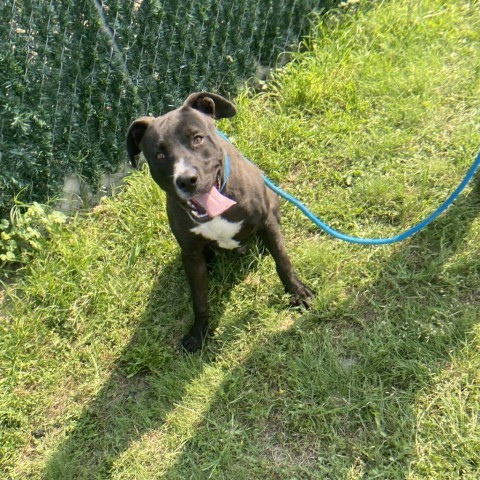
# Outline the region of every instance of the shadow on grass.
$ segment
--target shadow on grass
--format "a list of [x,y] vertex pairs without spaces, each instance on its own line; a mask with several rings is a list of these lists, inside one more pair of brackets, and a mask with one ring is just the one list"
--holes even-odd
[[[134,442],[147,432],[160,428],[173,406],[181,400],[186,386],[201,374],[207,364],[215,361],[216,355],[209,350],[197,355],[187,355],[179,348],[182,335],[188,330],[188,324],[192,318],[190,297],[179,254],[175,259],[163,267],[161,273],[155,281],[143,317],[127,347],[123,350],[109,378],[93,400],[86,406],[66,439],[48,461],[42,475],[45,479],[80,479],[109,478],[112,463]],[[250,255],[241,256],[227,252],[222,254],[230,259],[233,266],[226,271],[214,266],[209,278],[209,288],[221,302],[210,302],[212,322],[219,320],[229,299],[230,289],[243,278],[259,259]],[[232,328],[242,328],[243,319],[239,318]],[[173,299],[170,292],[175,292]]]
[[[239,479],[262,478],[272,479],[295,478],[365,478],[406,478],[414,455],[416,421],[415,400],[431,386],[433,375],[441,371],[467,338],[477,320],[476,314],[459,311],[463,296],[470,293],[468,285],[452,285],[452,276],[444,275],[444,267],[459,250],[472,222],[480,213],[480,188],[478,184],[468,195],[462,197],[434,224],[397,250],[379,269],[377,279],[330,312],[304,314],[288,329],[270,338],[252,351],[246,361],[230,372],[190,441],[183,446],[174,464],[163,478],[174,479],[232,478]],[[467,469],[473,459],[462,458]],[[447,297],[456,290],[457,298]]]
[[[478,186],[454,205],[433,225],[400,248],[381,266],[376,280],[331,311],[305,313],[285,330],[261,342],[240,365],[229,372],[189,441],[179,447],[175,462],[162,478],[182,479],[191,478],[345,478],[348,472],[367,471],[382,478],[404,478],[411,460],[415,431],[414,400],[433,373],[442,369],[467,335],[475,320],[445,307],[444,295],[452,291],[451,280],[441,275],[445,264],[458,250],[473,220],[480,212],[480,194]],[[109,379],[93,401],[87,406],[68,437],[49,461],[43,474],[48,479],[109,478],[113,465],[127,448],[146,433],[160,429],[166,417],[187,393],[187,388],[216,357],[212,354],[188,356],[175,352],[171,345],[178,345],[186,325],[180,328],[176,319],[180,311],[176,299],[166,297],[173,281],[179,291],[185,292],[187,288],[178,257],[165,267],[154,285],[143,319]],[[220,319],[228,300],[230,288],[245,277],[254,260],[249,256],[235,260],[226,282],[214,274],[210,285],[222,301],[211,305],[213,318]],[[249,319],[239,318],[221,335],[227,342],[234,328],[239,328]],[[459,296],[466,290],[456,286]],[[142,478],[151,478],[147,472]]]

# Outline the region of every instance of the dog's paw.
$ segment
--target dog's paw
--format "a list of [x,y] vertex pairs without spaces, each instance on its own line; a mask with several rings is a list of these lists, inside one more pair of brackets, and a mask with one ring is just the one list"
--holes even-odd
[[312,302],[314,298],[314,294],[309,288],[302,284],[301,284],[291,293],[290,300],[290,304],[293,306],[297,306],[302,307],[308,309],[311,307]]
[[205,331],[192,327],[192,329],[183,337],[182,341],[182,345],[185,351],[189,353],[194,353],[199,351],[202,347],[205,341],[207,334]]

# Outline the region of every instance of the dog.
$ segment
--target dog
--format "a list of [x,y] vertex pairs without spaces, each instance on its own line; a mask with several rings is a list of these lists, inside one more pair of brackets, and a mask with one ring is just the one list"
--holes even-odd
[[214,119],[231,118],[237,113],[231,102],[219,95],[207,92],[198,92],[190,95],[180,108],[158,117],[140,117],[130,125],[125,143],[132,166],[137,167],[136,156],[143,152],[153,179],[166,194],[166,207],[170,228],[180,247],[183,265],[190,288],[193,302],[194,323],[181,342],[187,352],[195,352],[201,348],[209,333],[209,315],[207,297],[207,262],[212,251],[221,249],[241,251],[252,236],[257,235],[262,239],[275,262],[277,272],[293,305],[309,308],[313,297],[312,292],[298,279],[287,253],[279,225],[280,218],[278,197],[265,186],[260,170],[253,164],[246,160],[235,147],[216,131]]

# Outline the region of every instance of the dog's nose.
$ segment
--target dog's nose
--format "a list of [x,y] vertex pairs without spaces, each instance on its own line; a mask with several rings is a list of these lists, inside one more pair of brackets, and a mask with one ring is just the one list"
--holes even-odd
[[198,181],[198,176],[195,170],[192,169],[184,172],[176,178],[176,184],[179,189],[188,192],[192,191],[195,187]]

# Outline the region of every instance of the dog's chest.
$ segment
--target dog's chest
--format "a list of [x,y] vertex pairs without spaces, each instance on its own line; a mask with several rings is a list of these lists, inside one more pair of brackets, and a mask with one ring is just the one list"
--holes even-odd
[[199,225],[191,229],[191,232],[217,242],[218,246],[225,249],[234,249],[239,247],[240,243],[233,238],[240,231],[243,221],[237,222],[230,222],[219,216],[209,221]]

